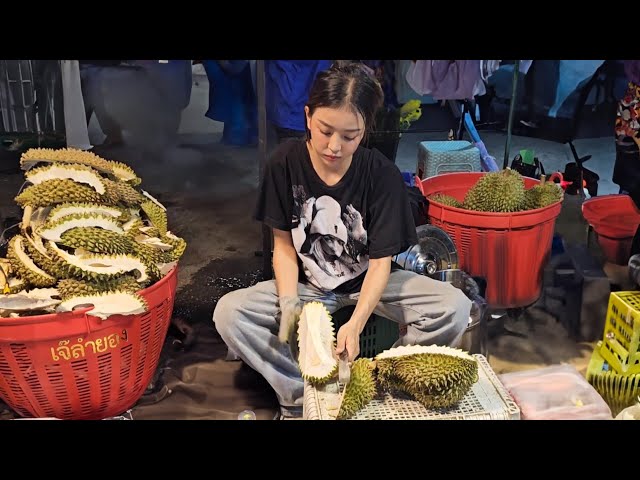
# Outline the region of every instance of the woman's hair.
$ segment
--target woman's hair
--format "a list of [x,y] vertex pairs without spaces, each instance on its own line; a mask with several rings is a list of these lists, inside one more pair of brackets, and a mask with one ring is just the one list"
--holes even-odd
[[[376,113],[383,104],[384,93],[377,79],[367,71],[366,66],[360,63],[344,61],[336,61],[328,70],[320,72],[310,90],[307,103],[310,117],[317,108],[347,108],[355,114],[359,113],[364,118],[365,132],[370,132],[374,128]],[[305,121],[306,138],[310,141],[310,131]]]

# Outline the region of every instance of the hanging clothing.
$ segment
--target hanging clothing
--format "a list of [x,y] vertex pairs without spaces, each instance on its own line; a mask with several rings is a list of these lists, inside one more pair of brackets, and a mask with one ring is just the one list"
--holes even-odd
[[418,60],[410,68],[407,73],[407,82],[419,95],[430,95],[437,100],[459,100],[472,99],[476,94],[480,94],[479,85],[483,84],[481,76],[480,60]]

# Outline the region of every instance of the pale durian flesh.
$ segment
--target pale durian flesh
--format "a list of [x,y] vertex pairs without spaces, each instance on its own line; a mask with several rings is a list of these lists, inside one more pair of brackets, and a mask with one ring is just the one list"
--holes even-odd
[[56,309],[59,312],[64,312],[73,311],[75,307],[80,308],[87,306],[94,306],[87,314],[105,319],[113,315],[135,315],[144,313],[148,311],[148,305],[144,298],[139,295],[118,291],[90,295],[78,296],[70,298],[60,303]]
[[89,213],[84,213],[82,214],[72,214],[58,219],[52,222],[47,222],[37,229],[36,233],[45,239],[56,242],[60,242],[64,233],[69,230],[80,227],[97,227],[120,234],[124,234],[124,230],[113,216]]
[[25,250],[25,238],[21,235],[15,235],[9,242],[7,257],[11,264],[12,270],[18,278],[22,279],[28,284],[38,287],[50,287],[56,284],[56,279],[34,263]]
[[300,316],[300,320],[298,325],[299,365],[302,376],[315,386],[326,384],[337,373],[338,365],[335,353],[335,335],[331,316],[325,306],[320,301],[305,303]]
[[83,165],[65,164],[59,163],[31,169],[25,175],[26,180],[33,184],[38,184],[48,180],[59,179],[70,179],[76,182],[87,185],[93,188],[98,194],[105,194],[105,183],[103,178],[98,172],[91,168]]
[[474,357],[461,350],[443,346],[434,346],[411,346],[399,347],[387,350],[376,356],[377,370],[379,385],[385,390],[403,392],[430,409],[450,408],[456,405],[469,391],[478,378],[478,364]]

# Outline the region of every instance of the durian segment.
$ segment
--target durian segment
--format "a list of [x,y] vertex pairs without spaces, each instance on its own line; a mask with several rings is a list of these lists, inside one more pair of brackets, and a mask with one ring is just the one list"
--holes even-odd
[[74,307],[79,307],[93,305],[92,310],[88,311],[87,315],[97,316],[103,320],[113,315],[136,315],[148,312],[148,305],[145,299],[140,295],[119,291],[110,292],[72,297],[65,300],[57,306],[56,311],[61,312],[73,311]]
[[148,200],[141,203],[141,208],[149,219],[153,226],[157,228],[161,237],[167,233],[167,223],[168,225],[166,209],[157,205],[152,201]]
[[114,204],[121,203],[128,206],[137,206],[145,201],[145,197],[138,191],[128,183],[104,179],[107,189],[105,194],[105,198],[108,199],[108,203],[112,203]]
[[124,211],[116,207],[98,204],[84,203],[65,203],[59,205],[52,209],[46,219],[49,222],[53,222],[63,217],[74,214],[96,214],[104,216],[111,216],[121,221]]
[[123,275],[103,282],[78,280],[76,279],[63,279],[58,282],[57,287],[60,297],[64,300],[75,297],[104,293],[110,291],[119,291],[127,293],[135,293],[141,290],[141,286],[132,275]]
[[16,293],[18,294],[0,295],[0,311],[13,312],[23,312],[37,310],[45,310],[55,306],[62,302],[59,300],[50,298],[43,298],[28,296],[22,293]]
[[347,419],[353,416],[360,410],[367,406],[373,400],[377,393],[377,387],[375,373],[375,362],[367,358],[361,358],[356,360],[351,368],[350,382],[347,385],[337,418],[338,419]]
[[183,238],[175,236],[169,230],[166,235],[161,239],[165,242],[172,245],[173,249],[167,253],[171,261],[178,261],[184,253],[187,246],[187,242]]
[[36,185],[32,185],[24,189],[19,195],[15,197],[15,201],[22,207],[29,205],[35,208],[42,207],[46,207],[58,204],[72,202],[81,202],[98,203],[105,202],[105,198],[99,194],[92,188],[75,182],[69,179],[55,179],[42,182]]
[[521,175],[516,171],[508,168],[502,171],[485,173],[467,193],[463,202],[463,208],[476,211],[495,212],[514,212],[520,210],[524,199],[524,181]]
[[25,179],[32,184],[39,184],[49,180],[58,179],[70,179],[78,183],[86,184],[94,189],[98,194],[105,194],[105,185],[104,178],[95,170],[89,167],[83,165],[65,164],[59,163],[31,169],[25,175]]
[[335,334],[331,316],[325,306],[320,301],[305,303],[300,316],[298,331],[299,356],[298,363],[303,377],[316,386],[325,384],[337,373],[338,365],[335,353]]
[[12,277],[8,279],[9,290],[9,294],[16,294],[24,291],[24,290],[27,286],[27,284],[25,280],[14,277]]
[[141,181],[130,167],[120,162],[106,160],[94,154],[94,153],[71,148],[56,149],[40,148],[34,148],[28,150],[22,154],[20,161],[22,170],[28,170],[39,162],[50,163],[68,163],[79,164],[89,166],[101,172],[111,174],[120,180],[128,182],[134,185],[138,185]]
[[438,193],[438,194],[431,195],[427,198],[430,200],[444,205],[449,206],[461,208],[463,204],[453,197],[445,194]]
[[525,191],[524,199],[522,206],[522,210],[529,210],[546,207],[552,204],[563,200],[564,194],[561,187],[552,182],[537,185]]
[[[39,207],[41,208],[32,209],[30,217],[27,223],[31,230],[34,230],[46,222],[48,216],[52,209],[52,207]],[[24,210],[24,214],[25,216],[31,206],[26,206]],[[25,221],[23,215],[23,223],[22,227],[23,231],[27,229],[27,226],[24,225]]]
[[142,260],[131,255],[109,255],[87,254],[82,256],[71,254],[60,248],[53,242],[49,241],[46,246],[61,260],[56,264],[60,270],[59,278],[73,277],[98,281],[105,281],[115,276],[131,272],[138,271],[140,275],[137,279],[138,283],[147,281],[152,273],[150,268]]
[[165,211],[166,211],[166,207],[154,197],[146,191],[145,190],[141,190],[142,194],[146,197],[151,201],[155,203],[157,206]]
[[26,241],[22,235],[15,235],[9,242],[7,257],[11,261],[12,270],[18,278],[24,279],[27,283],[36,287],[50,287],[56,284],[56,279],[41,268],[37,266],[34,262],[28,255],[25,250],[25,245]]
[[478,378],[478,365],[476,359],[464,351],[442,346],[412,346],[410,347],[399,347],[382,352],[376,358],[379,385],[386,390],[404,392],[422,404],[427,408],[432,409],[449,408],[455,405],[466,395]]
[[66,216],[52,222],[47,222],[36,231],[42,238],[56,242],[62,241],[62,236],[66,231],[80,227],[98,227],[119,234],[124,234],[124,230],[120,225],[116,218],[106,215],[87,213],[73,214]]
[[51,276],[55,276],[57,270],[55,261],[49,254],[43,243],[42,238],[38,235],[32,235],[24,231],[23,236],[25,240],[23,243],[26,252],[35,264]]
[[139,228],[144,226],[144,223],[138,218],[133,218],[123,224],[122,227],[125,233],[133,238],[138,235]]
[[76,227],[66,231],[61,235],[61,239],[58,243],[65,246],[73,248],[81,248],[89,252],[108,254],[121,254],[132,253],[134,248],[134,243],[131,238],[123,233],[117,233],[113,231],[100,228],[86,227]]

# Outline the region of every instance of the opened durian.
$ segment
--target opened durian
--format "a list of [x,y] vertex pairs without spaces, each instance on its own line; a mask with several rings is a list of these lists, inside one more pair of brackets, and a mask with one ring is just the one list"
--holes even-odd
[[52,179],[26,188],[14,199],[21,207],[30,206],[34,208],[50,206],[63,203],[76,202],[102,203],[106,200],[91,187],[77,183],[70,179]]
[[96,316],[100,318],[105,319],[113,315],[132,315],[144,313],[148,311],[148,306],[146,300],[140,295],[119,291],[80,296],[73,297],[61,302],[56,309],[59,312],[73,311],[75,307],[80,308],[84,306],[93,306],[92,310],[88,311],[86,315]]
[[393,392],[398,391],[408,395],[430,409],[449,408],[455,405],[468,393],[472,386],[478,379],[478,364],[474,357],[461,350],[443,346],[434,346],[410,346],[398,347],[387,350],[376,356],[378,381],[381,388]]
[[59,163],[31,169],[25,175],[25,179],[29,182],[35,185],[42,183],[49,180],[58,179],[70,179],[78,183],[85,184],[93,188],[98,194],[105,194],[105,179],[95,170],[89,167],[83,165],[65,164]]
[[[168,231],[166,208],[155,197],[135,187],[141,183],[133,170],[124,164],[103,159],[92,153],[71,149],[32,149],[24,153],[20,162],[29,186],[14,198],[23,209],[20,233],[10,240],[7,259],[0,259],[0,292],[25,295],[35,287],[53,287],[63,301],[60,311],[70,310],[80,302],[96,301],[93,314],[104,317],[114,314],[142,313],[147,307],[137,293],[173,270],[186,247],[186,241]],[[23,314],[34,314],[34,310],[25,310]],[[11,316],[20,315],[15,311],[9,311]]]
[[351,371],[350,380],[346,387],[338,415],[336,419],[346,419],[353,416],[371,402],[376,395],[377,391],[375,372],[376,363],[372,360],[367,358],[359,358],[353,364]]
[[302,376],[314,385],[322,385],[329,381],[338,371],[338,363],[335,353],[335,334],[331,316],[325,306],[320,301],[305,303],[300,316],[298,327],[299,365]]
[[28,170],[38,163],[71,163],[89,166],[103,173],[111,174],[119,180],[127,182],[133,185],[139,185],[141,181],[130,167],[120,162],[106,160],[91,152],[70,148],[57,149],[39,148],[34,148],[28,150],[22,154],[20,161],[21,169]]

